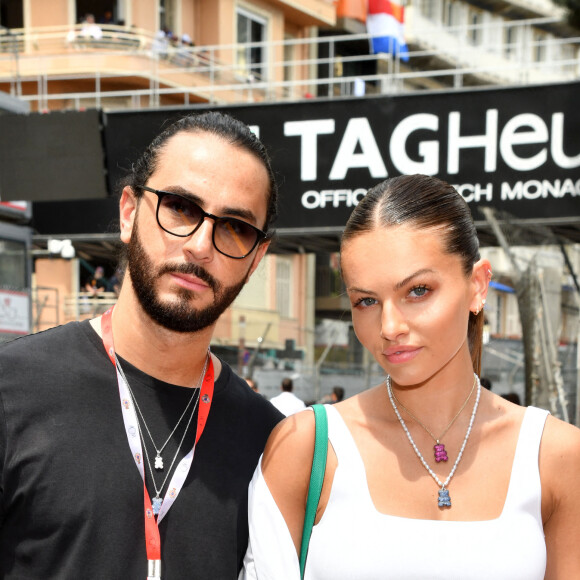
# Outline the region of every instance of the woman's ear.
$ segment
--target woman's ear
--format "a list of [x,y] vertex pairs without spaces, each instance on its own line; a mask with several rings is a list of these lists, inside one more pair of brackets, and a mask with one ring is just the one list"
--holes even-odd
[[478,314],[484,307],[490,282],[491,281],[492,273],[490,262],[486,259],[481,259],[474,264],[471,277],[472,293],[470,309],[474,314]]
[[123,190],[120,201],[120,229],[121,239],[124,243],[128,243],[131,237],[134,222],[138,205],[138,201],[131,187],[127,186]]

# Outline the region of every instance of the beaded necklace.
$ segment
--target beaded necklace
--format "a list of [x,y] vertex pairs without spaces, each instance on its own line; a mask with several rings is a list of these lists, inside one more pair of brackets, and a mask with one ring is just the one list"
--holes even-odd
[[428,427],[418,418],[399,400],[394,392],[392,392],[393,397],[399,407],[405,410],[409,416],[413,418],[433,439],[435,441],[434,450],[434,456],[437,463],[441,461],[448,461],[448,458],[445,446],[441,441],[445,435],[462,412],[470,399],[477,383],[475,374],[471,390],[458,411],[448,424],[439,437],[436,437]]
[[437,475],[431,468],[423,457],[420,451],[414,441],[396,405],[393,392],[391,386],[391,379],[389,374],[386,379],[387,390],[390,402],[397,417],[412,447],[421,463],[433,478],[440,488],[438,495],[438,507],[451,507],[451,499],[447,487],[455,472],[461,459],[472,429],[480,399],[481,389],[479,378],[475,375],[477,383],[477,394],[470,420],[463,442],[456,460],[451,471],[445,481],[441,482]]

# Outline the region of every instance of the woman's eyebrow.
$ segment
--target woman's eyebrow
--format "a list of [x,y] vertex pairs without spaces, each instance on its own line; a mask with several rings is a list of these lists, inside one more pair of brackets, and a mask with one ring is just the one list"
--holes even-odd
[[427,268],[422,268],[411,274],[401,281],[395,284],[395,290],[398,290],[405,286],[410,282],[416,277],[428,273],[434,273],[435,271],[431,269]]

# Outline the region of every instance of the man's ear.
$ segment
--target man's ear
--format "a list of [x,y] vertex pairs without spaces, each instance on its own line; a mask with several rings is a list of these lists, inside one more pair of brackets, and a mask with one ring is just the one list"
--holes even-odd
[[263,242],[259,245],[253,258],[253,260],[247,275],[246,278],[246,283],[248,282],[251,276],[254,272],[263,258],[267,251],[271,242],[268,240]]
[[473,265],[471,281],[472,285],[472,297],[470,307],[471,312],[478,312],[482,309],[486,299],[492,272],[490,262],[486,259],[481,259]]
[[136,215],[138,205],[138,201],[131,187],[127,186],[123,189],[119,205],[120,209],[120,227],[121,239],[124,243],[128,243],[130,240]]

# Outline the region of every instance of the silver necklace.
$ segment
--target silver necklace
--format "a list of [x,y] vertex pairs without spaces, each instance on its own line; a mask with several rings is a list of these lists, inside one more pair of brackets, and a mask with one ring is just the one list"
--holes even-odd
[[[140,422],[138,422],[138,428],[141,439],[143,443],[143,447],[153,486],[155,490],[156,494],[152,501],[153,514],[157,515],[160,511],[163,500],[160,496],[174,465],[184,441],[199,402],[200,388],[201,383],[206,372],[210,355],[208,351],[203,368],[196,386],[193,391],[192,396],[186,408],[187,409],[195,397],[195,403],[182,436],[169,468],[159,488],[157,486],[144,438]],[[136,408],[139,409],[133,392],[116,355],[115,354],[116,366],[130,394]],[[154,446],[153,440],[140,409],[139,413]],[[172,431],[172,435],[175,431],[177,427]],[[182,421],[180,417],[178,424]]]
[[[121,367],[117,357],[115,354],[115,358],[117,366],[123,379],[127,385],[135,406],[151,442],[156,452],[155,463],[155,469],[161,471],[164,469],[164,463],[161,454],[166,446],[172,438],[188,410],[195,397],[200,382],[198,379],[198,385],[192,392],[192,394],[183,412],[175,426],[162,446],[158,449],[157,447],[138,404]],[[201,377],[204,376],[207,365],[207,357],[206,360]]]
[[434,449],[434,457],[436,462],[448,461],[448,458],[445,446],[441,441],[445,435],[460,415],[464,409],[472,395],[476,385],[476,376],[474,373],[474,380],[471,390],[458,411],[448,424],[439,437],[436,437],[428,427],[405,406],[397,397],[394,391],[392,392],[395,402],[412,418],[432,437],[435,442]]
[[433,478],[440,488],[438,495],[438,507],[451,507],[451,499],[447,487],[456,470],[461,459],[472,429],[480,398],[481,388],[479,378],[475,375],[477,383],[477,394],[470,420],[461,448],[452,469],[444,483],[440,481],[436,473],[430,468],[414,441],[396,405],[393,392],[391,386],[391,379],[389,374],[386,379],[387,392],[392,406],[397,417],[410,443],[421,463]]

